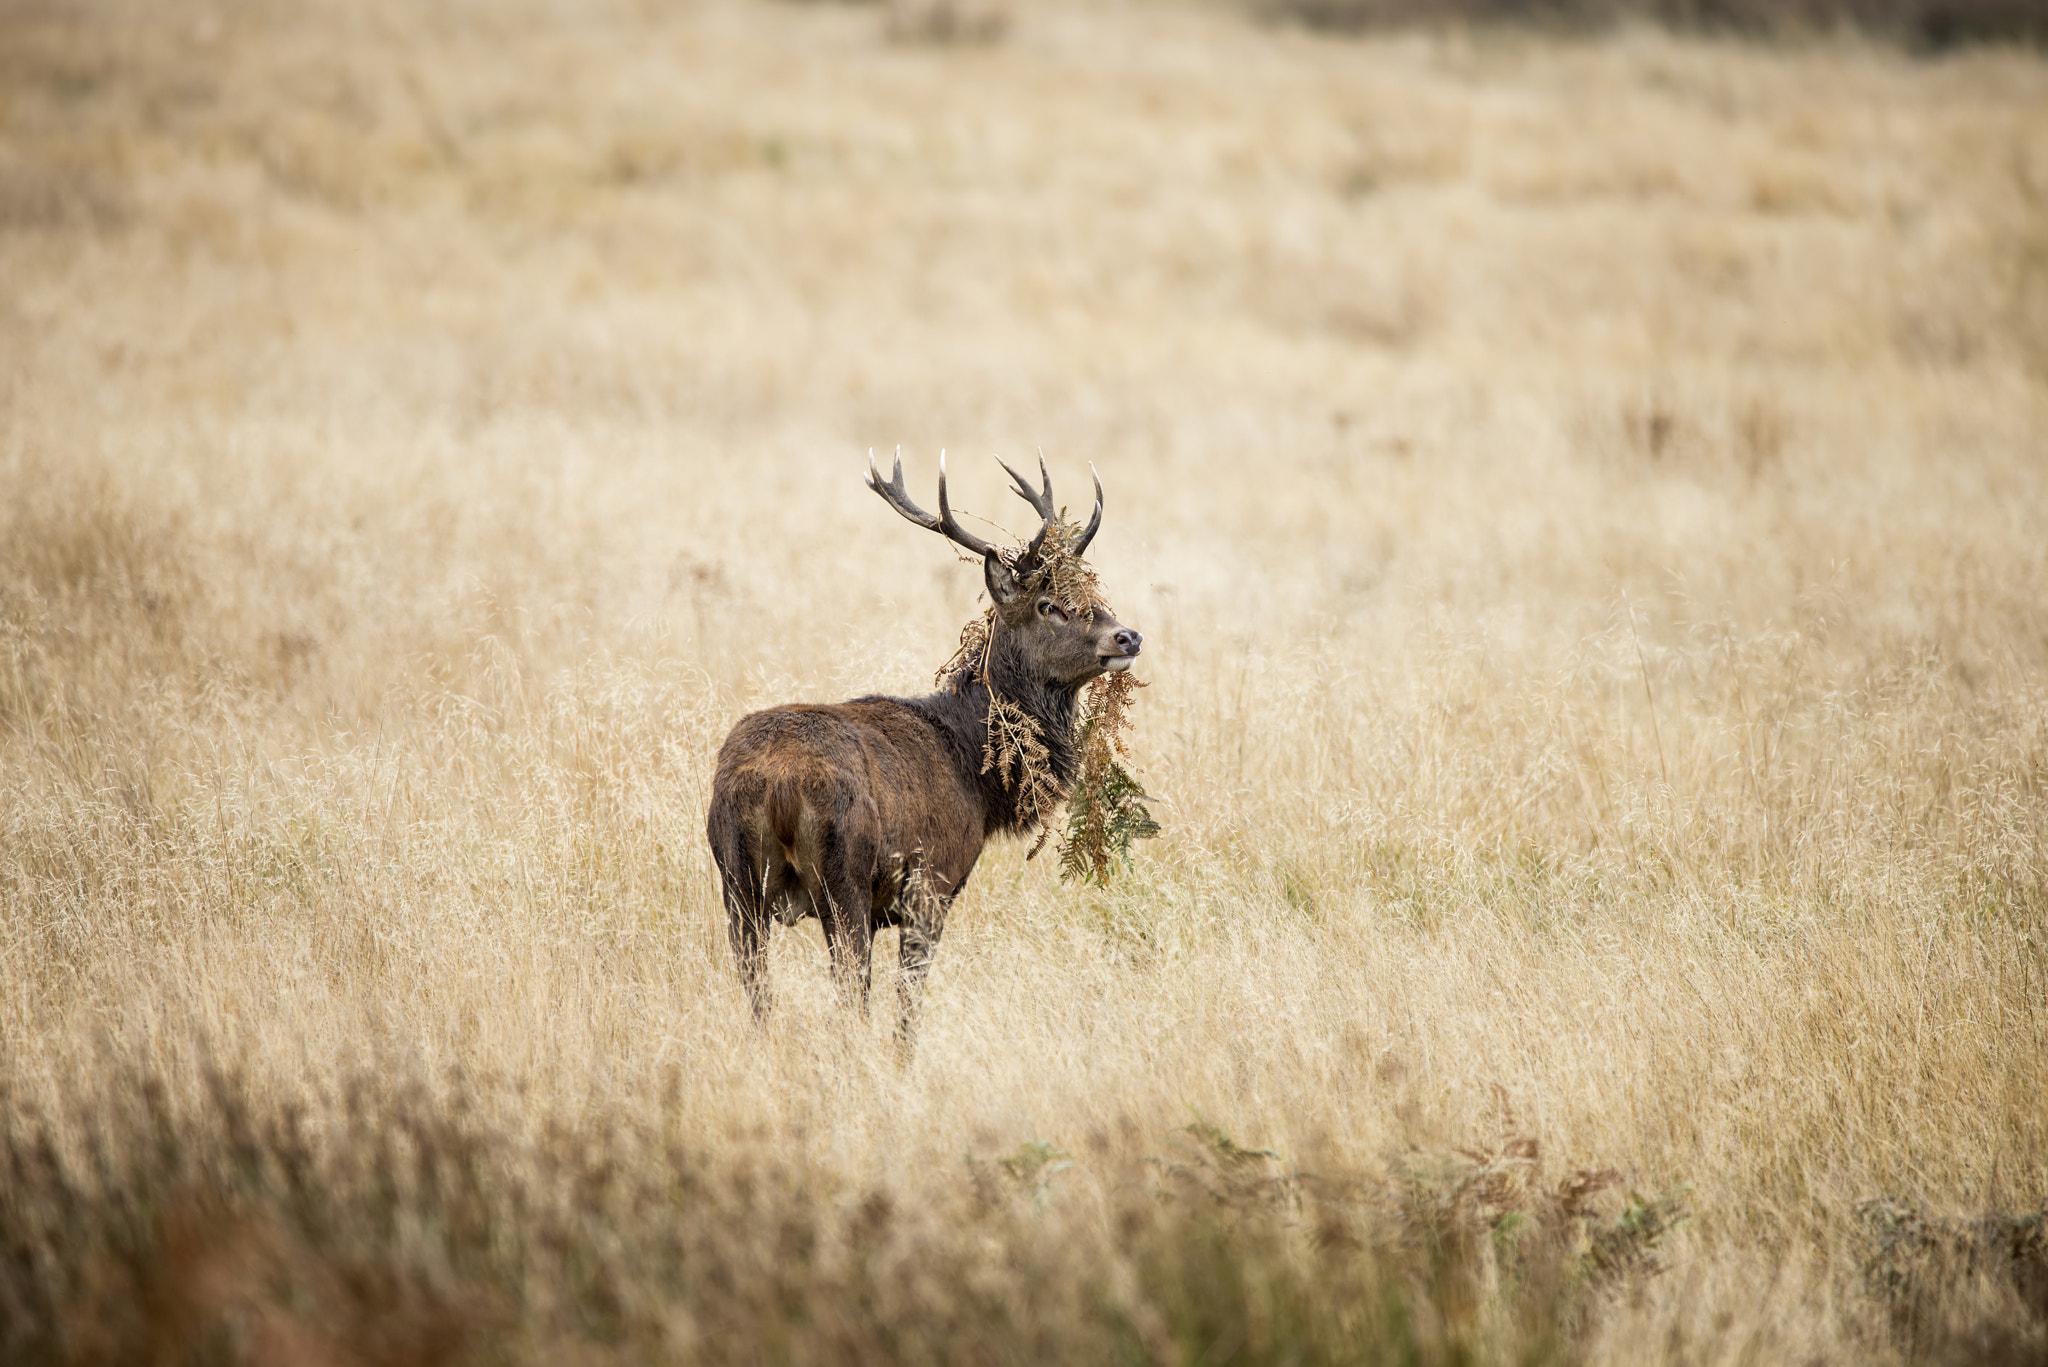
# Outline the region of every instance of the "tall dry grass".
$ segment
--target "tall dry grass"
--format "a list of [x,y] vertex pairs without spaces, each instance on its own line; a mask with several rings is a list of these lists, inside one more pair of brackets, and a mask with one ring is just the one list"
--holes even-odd
[[[690,6],[15,5],[0,14],[0,1149],[0,1345],[15,1360],[1939,1361],[2040,1356],[2048,1160],[2047,602],[2048,67],[1995,50],[1932,63],[1849,42],[1779,51],[1628,33],[1583,43],[1451,33],[1336,43],[1170,3],[1016,9],[996,44],[911,44],[875,9],[706,2]],[[1018,524],[980,450],[1045,451],[1070,500],[1094,461],[1110,505],[1094,561],[1148,644],[1136,749],[1168,828],[1108,890],[1075,889],[1002,847],[954,911],[913,1065],[835,1004],[815,931],[777,933],[778,1022],[747,1026],[700,833],[710,755],[735,716],[766,702],[920,688],[973,608],[976,577],[858,488],[863,450],[902,443],[920,481],[950,446],[963,503]]]

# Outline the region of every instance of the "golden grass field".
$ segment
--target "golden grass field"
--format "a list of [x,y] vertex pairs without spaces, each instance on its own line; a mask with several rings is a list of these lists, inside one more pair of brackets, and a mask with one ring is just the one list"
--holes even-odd
[[[929,11],[721,0],[666,4],[30,3],[0,9],[0,1356],[16,1362],[2041,1362],[2048,1335],[2048,62],[1995,48],[1926,61],[1845,36],[1765,48],[1625,28],[1572,40],[1457,28],[1332,40],[1189,0],[1017,4],[948,31]],[[1147,634],[1134,752],[1167,831],[1104,889],[995,845],[952,915],[912,1063],[834,998],[816,922],[775,934],[773,1025],[749,1025],[702,836],[711,758],[731,722],[759,705],[924,689],[975,609],[980,575],[860,487],[868,450],[896,449],[927,507],[943,447],[965,508],[1028,532],[990,454],[1045,459],[1070,505],[1100,470],[1107,516],[1092,556],[1119,616]]]

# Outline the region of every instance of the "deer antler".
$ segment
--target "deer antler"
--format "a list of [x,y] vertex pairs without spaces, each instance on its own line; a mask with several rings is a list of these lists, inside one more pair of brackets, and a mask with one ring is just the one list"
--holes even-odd
[[1059,520],[1051,486],[1042,455],[1040,461],[1042,492],[1034,492],[1029,481],[997,456],[998,461],[1017,485],[1015,492],[1035,509],[1042,520],[1056,524]]
[[[1039,533],[1032,540],[1025,553],[1027,559],[1035,557],[1042,544],[1047,530],[1059,525],[1060,517],[1042,455],[1040,462],[1042,489],[1035,492],[1026,478],[998,458],[1017,486],[1016,492],[1038,512],[1043,524]],[[1099,528],[1102,516],[1102,491],[1098,474],[1094,476],[1095,500],[1092,517],[1088,525],[1077,537],[1070,550],[1076,558],[1083,554]],[[1096,474],[1091,462],[1091,475]]]
[[1090,521],[1077,538],[1071,549],[1073,556],[1081,557],[1101,526],[1103,511],[1103,495],[1099,476],[1091,462],[1090,467],[1094,485],[1094,502],[1092,515]]
[[941,453],[938,487],[940,513],[935,517],[920,508],[908,497],[904,482],[899,449],[893,465],[893,477],[888,481],[882,481],[870,450],[870,470],[866,478],[867,484],[904,518],[926,529],[939,532],[958,545],[978,556],[985,557],[995,552],[993,547],[967,531],[952,515],[947,494],[944,452]]

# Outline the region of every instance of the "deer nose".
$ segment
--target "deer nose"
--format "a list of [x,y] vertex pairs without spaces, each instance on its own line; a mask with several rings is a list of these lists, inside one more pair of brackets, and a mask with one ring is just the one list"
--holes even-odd
[[1125,655],[1136,655],[1141,651],[1142,637],[1140,633],[1132,629],[1124,628],[1117,631],[1113,638],[1114,642]]

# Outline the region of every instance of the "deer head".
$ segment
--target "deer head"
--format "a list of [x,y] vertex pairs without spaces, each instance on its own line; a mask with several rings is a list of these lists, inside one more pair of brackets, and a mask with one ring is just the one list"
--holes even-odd
[[871,453],[867,484],[906,520],[938,533],[983,561],[984,580],[994,609],[991,650],[1040,685],[1072,690],[1098,675],[1128,669],[1141,650],[1142,635],[1118,622],[1079,560],[1100,527],[1103,511],[1101,483],[1096,476],[1093,513],[1086,527],[1076,531],[1061,518],[1042,459],[1039,489],[1001,460],[1018,493],[1041,517],[1038,532],[1021,548],[1002,550],[967,531],[952,514],[948,499],[944,455],[940,458],[937,517],[918,507],[906,493],[899,454],[889,481],[882,480]]

